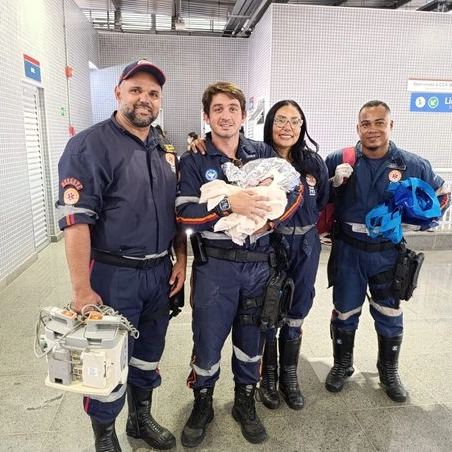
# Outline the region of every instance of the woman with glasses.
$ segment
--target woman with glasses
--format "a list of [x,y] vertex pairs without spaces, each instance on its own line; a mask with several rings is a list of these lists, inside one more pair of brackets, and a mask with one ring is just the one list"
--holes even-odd
[[[268,330],[263,357],[262,379],[260,383],[260,392],[262,401],[267,408],[276,409],[281,404],[277,386],[279,381],[279,390],[289,407],[295,410],[303,409],[304,398],[300,390],[297,377],[297,369],[302,337],[302,323],[312,307],[315,292],[314,285],[318,267],[321,248],[319,236],[316,225],[320,210],[325,207],[328,199],[328,170],[323,160],[318,153],[318,144],[308,135],[305,115],[298,103],[292,100],[282,100],[273,105],[266,117],[264,127],[264,142],[272,146],[279,156],[289,161],[300,174],[304,189],[304,202],[297,211],[283,226],[279,226],[275,232],[282,234],[288,243],[290,254],[288,275],[294,280],[294,296],[288,317],[279,332],[278,342],[276,329]],[[306,142],[308,140],[315,149],[311,149]],[[278,363],[278,345],[279,341],[279,366]]]
[[[279,156],[290,162],[300,174],[304,189],[304,201],[295,214],[274,232],[283,235],[290,251],[290,258],[288,274],[294,281],[294,294],[291,309],[284,325],[280,329],[278,342],[276,329],[270,329],[267,334],[263,356],[262,379],[260,383],[260,395],[265,406],[271,409],[277,409],[280,404],[279,391],[289,407],[295,410],[303,409],[304,398],[300,390],[297,377],[297,369],[302,337],[302,324],[312,306],[315,293],[314,285],[318,268],[321,248],[319,234],[316,225],[320,210],[325,208],[329,195],[328,169],[318,153],[318,144],[308,135],[305,115],[298,103],[292,100],[283,100],[276,103],[269,111],[265,119],[264,130],[264,142],[272,146]],[[205,153],[205,145],[203,139],[197,139],[190,146],[190,151]],[[308,140],[315,150],[311,149],[306,142]],[[279,341],[279,365],[278,362],[278,345]]]

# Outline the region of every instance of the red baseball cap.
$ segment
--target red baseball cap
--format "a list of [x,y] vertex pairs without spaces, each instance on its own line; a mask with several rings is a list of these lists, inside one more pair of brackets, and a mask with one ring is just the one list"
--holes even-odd
[[146,72],[154,76],[157,80],[160,86],[163,86],[166,80],[166,77],[163,71],[155,65],[146,59],[142,59],[133,63],[132,63],[125,67],[119,79],[118,86],[122,81],[127,79],[133,75],[138,72]]

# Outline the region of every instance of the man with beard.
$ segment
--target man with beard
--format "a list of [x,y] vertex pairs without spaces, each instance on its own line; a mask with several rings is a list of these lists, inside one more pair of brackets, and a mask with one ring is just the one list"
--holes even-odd
[[399,253],[399,245],[385,237],[370,237],[365,224],[365,218],[368,212],[384,202],[388,197],[387,188],[391,182],[397,182],[411,178],[419,178],[434,188],[443,214],[450,203],[450,193],[442,178],[435,174],[429,162],[421,157],[397,147],[390,139],[393,123],[388,105],[382,101],[374,100],[363,105],[359,112],[357,130],[360,140],[355,147],[356,161],[353,167],[348,163],[343,163],[342,149],[329,154],[326,160],[335,201],[335,215],[336,219],[332,250],[328,267],[329,284],[333,286],[333,309],[330,328],[333,343],[334,365],[326,378],[326,389],[331,392],[342,391],[345,379],[353,374],[353,352],[355,335],[368,287],[370,292],[369,304],[378,337],[378,356],[377,365],[380,381],[390,399],[396,402],[405,402],[407,395],[398,373],[398,361],[403,333],[403,314],[393,284],[394,271]]
[[[150,414],[153,389],[160,385],[161,379],[158,364],[163,352],[170,311],[169,298],[181,290],[185,281],[186,257],[186,237],[177,230],[174,211],[178,165],[174,147],[151,126],[160,111],[163,85],[166,79],[162,70],[147,60],[141,60],[127,66],[122,73],[114,93],[119,106],[109,119],[93,126],[70,139],[59,162],[60,195],[57,204],[60,228],[64,231],[66,255],[72,284],[72,310],[84,314],[96,305],[106,304],[126,317],[139,331],[138,339],[129,338],[129,368],[127,385],[120,385],[108,396],[84,396],[84,409],[90,417],[95,435],[96,451],[121,451],[115,431],[115,420],[124,405],[127,392],[129,412],[126,430],[129,436],[142,439],[155,449],[169,449],[175,446],[175,438],[168,430],[157,423]],[[170,257],[173,249],[177,261],[172,265]]]

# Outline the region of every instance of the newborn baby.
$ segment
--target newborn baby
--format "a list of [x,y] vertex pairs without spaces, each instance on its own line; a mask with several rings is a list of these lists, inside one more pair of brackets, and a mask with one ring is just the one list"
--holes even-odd
[[242,215],[233,213],[220,219],[213,228],[215,232],[224,231],[237,245],[243,245],[247,236],[251,236],[253,232],[265,225],[267,221],[280,217],[284,212],[287,202],[286,192],[293,190],[300,182],[299,175],[292,165],[283,159],[276,158],[259,159],[251,161],[238,168],[229,162],[222,165],[223,170],[230,183],[220,180],[215,180],[202,185],[199,203],[207,202],[208,211],[212,209],[225,197],[240,191],[244,188],[251,188],[257,195],[266,196],[269,200],[266,204],[271,208],[266,217],[254,220]]

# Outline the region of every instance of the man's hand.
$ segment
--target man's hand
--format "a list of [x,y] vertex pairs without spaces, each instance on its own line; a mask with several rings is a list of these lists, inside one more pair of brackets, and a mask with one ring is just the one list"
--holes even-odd
[[338,187],[344,183],[351,175],[353,172],[353,167],[348,163],[344,163],[340,164],[336,167],[335,174],[332,180],[333,187]]
[[270,199],[265,196],[257,195],[250,189],[244,189],[232,195],[229,195],[228,198],[232,212],[243,215],[256,222],[257,222],[262,218],[267,218],[268,214],[271,210],[267,203]]
[[181,290],[184,285],[185,280],[186,276],[186,267],[185,262],[176,261],[173,266],[172,271],[169,282],[171,289],[169,296],[171,297]]
[[205,139],[203,138],[199,138],[192,141],[189,146],[189,152],[197,153],[198,152],[205,156],[206,152],[206,148]]
[[88,289],[81,291],[77,291],[73,290],[72,297],[72,301],[70,306],[72,310],[80,314],[85,314],[90,311],[95,310],[94,306],[83,309],[88,305],[102,305],[103,303],[101,298],[95,291],[90,288],[86,288]]

